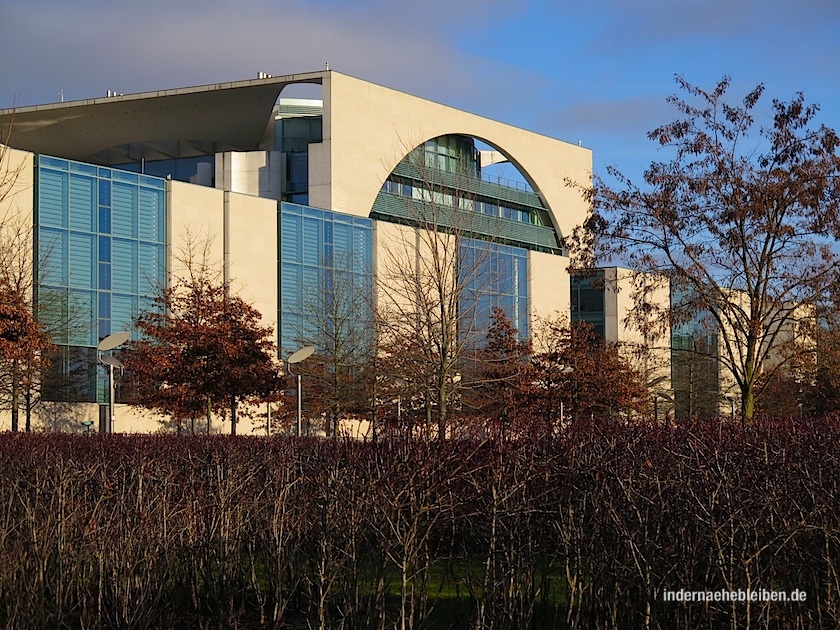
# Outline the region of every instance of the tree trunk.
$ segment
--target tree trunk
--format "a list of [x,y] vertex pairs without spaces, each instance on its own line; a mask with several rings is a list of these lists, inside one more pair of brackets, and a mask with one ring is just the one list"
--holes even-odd
[[753,418],[755,409],[755,396],[753,387],[750,385],[746,385],[742,391],[741,396],[741,401],[742,423],[751,422]]
[[25,410],[25,430],[27,433],[31,432],[31,418],[33,405],[32,404],[32,398],[31,383],[25,390],[24,394]]
[[446,431],[447,413],[448,401],[447,397],[448,393],[445,381],[438,388],[438,440],[442,443],[446,438]]
[[236,435],[237,413],[237,400],[235,396],[232,396],[230,401],[231,417],[231,435]]
[[12,360],[12,383],[11,406],[11,431],[16,433],[19,429],[19,392],[20,386],[18,370],[18,360]]

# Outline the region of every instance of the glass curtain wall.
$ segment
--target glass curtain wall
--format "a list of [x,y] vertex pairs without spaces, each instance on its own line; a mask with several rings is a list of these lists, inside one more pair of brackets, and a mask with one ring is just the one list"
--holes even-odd
[[280,271],[280,356],[286,356],[304,345],[314,345],[322,352],[332,352],[340,342],[366,351],[372,340],[372,313],[373,291],[372,268],[372,220],[285,202],[280,204]]
[[605,283],[603,270],[595,270],[585,275],[571,276],[571,323],[585,322],[591,325],[597,338],[601,340],[605,340]]
[[136,335],[133,320],[141,310],[153,309],[153,298],[165,284],[165,179],[44,156],[37,156],[35,217],[36,237],[36,306],[41,320],[59,348],[58,356],[45,380],[43,399],[50,400],[105,402],[105,389],[101,382],[97,388],[96,346],[100,340],[115,332],[126,331]]
[[518,332],[520,339],[527,339],[529,335],[528,308],[528,280],[527,249],[463,237],[460,242],[459,253],[459,269],[463,291],[459,300],[460,333],[472,346],[477,347],[484,345],[487,333],[492,323],[492,315],[495,308],[501,309]]

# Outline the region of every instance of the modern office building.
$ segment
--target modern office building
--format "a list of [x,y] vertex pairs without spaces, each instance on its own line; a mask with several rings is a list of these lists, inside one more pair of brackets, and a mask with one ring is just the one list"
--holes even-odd
[[[613,266],[598,268],[573,274],[570,279],[571,287],[570,305],[572,322],[588,323],[597,337],[608,343],[619,344],[621,351],[639,373],[655,397],[656,415],[663,417],[674,410],[675,404],[676,375],[672,375],[672,331],[660,314],[670,306],[671,296],[670,284],[661,278],[620,267]],[[647,309],[642,306],[647,301],[653,308]]]
[[[573,274],[571,278],[571,321],[590,323],[596,335],[607,342],[620,344],[622,351],[634,364],[659,402],[659,418],[669,413],[678,418],[719,417],[736,415],[741,395],[730,366],[736,361],[727,355],[727,348],[737,356],[747,345],[743,330],[720,326],[709,311],[686,306],[687,291],[675,288],[667,279],[619,267],[603,267]],[[812,328],[816,321],[814,308],[800,306],[777,330],[762,364],[762,370],[769,374],[794,352],[817,347]],[[737,291],[729,291],[728,298],[743,314],[751,311],[746,295]],[[671,327],[669,314],[677,316],[681,323]]]
[[[590,150],[331,71],[321,71],[204,86],[97,98],[0,111],[0,130],[10,146],[3,168],[17,170],[14,194],[5,195],[5,208],[24,213],[33,228],[34,297],[40,316],[49,322],[60,351],[42,398],[78,403],[79,418],[98,421],[99,410],[107,401],[104,372],[96,361],[96,343],[113,332],[133,330],[133,317],[152,306],[153,295],[184,271],[181,251],[200,242],[234,289],[262,313],[264,323],[275,328],[280,357],[295,349],[312,316],[314,289],[344,281],[354,294],[377,293],[375,278],[390,272],[388,250],[421,230],[435,229],[455,239],[460,262],[480,260],[487,276],[473,276],[460,308],[472,314],[472,332],[486,328],[491,307],[501,307],[524,337],[536,316],[570,312],[570,285],[563,237],[585,218],[586,203],[567,180],[588,183],[591,171]],[[155,420],[118,406],[116,431],[156,429]],[[285,99],[283,89],[296,84],[320,86],[321,99]],[[515,182],[492,176],[499,163],[510,164]]]

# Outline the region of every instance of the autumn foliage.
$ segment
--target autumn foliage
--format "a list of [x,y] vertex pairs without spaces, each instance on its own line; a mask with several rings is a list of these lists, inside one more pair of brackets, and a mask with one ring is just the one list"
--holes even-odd
[[205,417],[209,420],[211,412],[228,412],[231,422],[231,432],[236,433],[237,413],[240,404],[254,397],[267,397],[276,387],[277,372],[271,358],[271,329],[260,325],[260,313],[239,297],[230,294],[226,285],[201,279],[195,279],[166,290],[155,301],[157,309],[143,313],[135,322],[142,339],[130,344],[123,356],[126,367],[136,386],[136,397],[139,404],[175,418],[180,431],[181,421],[189,419],[194,430],[196,418]]
[[709,91],[676,77],[682,94],[667,98],[676,111],[676,119],[649,132],[647,138],[658,145],[663,158],[648,165],[640,184],[614,169],[583,188],[593,207],[586,223],[569,241],[575,252],[573,265],[583,268],[594,267],[594,258],[620,260],[632,269],[671,281],[672,302],[638,314],[666,322],[674,329],[707,318],[720,338],[720,352],[714,357],[737,384],[743,417],[751,419],[766,381],[766,368],[797,355],[777,356],[785,338],[802,326],[840,282],[840,138],[835,130],[816,123],[819,107],[806,102],[801,92],[788,101],[774,99],[767,112],[759,112],[765,86],[758,85],[737,102],[728,97],[731,79],[726,76]]
[[33,391],[39,387],[43,372],[49,364],[53,347],[49,336],[33,314],[31,302],[27,297],[26,292],[4,281],[5,277],[0,279],[0,394],[11,410],[11,431],[19,430],[19,413],[22,403],[26,411],[26,431],[30,430],[31,397]]
[[495,309],[485,345],[475,357],[474,369],[466,375],[464,414],[485,423],[496,434],[514,436],[535,432],[555,432],[572,421],[584,418],[610,418],[616,421],[626,421],[641,417],[650,396],[639,375],[622,355],[618,344],[605,342],[595,336],[591,327],[585,323],[570,323],[564,316],[539,321],[533,342],[521,340],[502,310]]

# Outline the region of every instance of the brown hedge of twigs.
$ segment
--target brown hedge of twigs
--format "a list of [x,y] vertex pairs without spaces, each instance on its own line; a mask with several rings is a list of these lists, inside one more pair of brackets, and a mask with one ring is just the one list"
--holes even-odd
[[[675,427],[618,425],[597,422],[573,427],[562,435],[512,441],[395,441],[376,444],[339,440],[153,436],[0,435],[0,622],[3,628],[251,628],[263,627],[426,628],[835,628],[840,626],[840,470],[840,422],[823,420],[761,423],[746,427],[712,422]],[[807,592],[805,603],[663,603],[663,590],[762,589]]]

